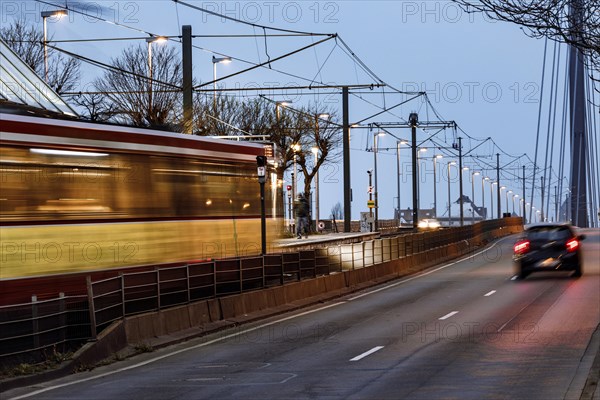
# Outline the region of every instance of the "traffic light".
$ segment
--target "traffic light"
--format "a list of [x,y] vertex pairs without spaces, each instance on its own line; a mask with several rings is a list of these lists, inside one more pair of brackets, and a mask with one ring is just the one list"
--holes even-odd
[[267,160],[266,156],[257,156],[256,159],[258,168],[259,167],[265,167],[266,165]]

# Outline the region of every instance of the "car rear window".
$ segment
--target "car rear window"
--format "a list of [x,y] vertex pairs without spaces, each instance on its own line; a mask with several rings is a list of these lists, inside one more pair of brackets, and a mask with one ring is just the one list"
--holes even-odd
[[566,227],[537,227],[531,229],[527,231],[527,237],[531,240],[563,240],[568,239],[571,235],[570,230]]

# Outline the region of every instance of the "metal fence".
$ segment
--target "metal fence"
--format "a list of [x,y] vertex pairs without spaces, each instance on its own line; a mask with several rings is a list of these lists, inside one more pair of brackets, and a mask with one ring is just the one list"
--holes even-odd
[[0,307],[0,359],[3,365],[14,365],[20,363],[33,363],[47,358],[55,352],[66,353],[75,349],[82,343],[90,338],[90,326],[88,301],[86,296],[67,296],[61,295],[59,298],[41,301],[37,301],[34,295],[32,303]]
[[520,224],[520,219],[488,220],[474,225],[372,240],[359,243],[337,245],[332,247],[295,252],[234,259],[228,259],[166,267],[156,266],[155,270],[121,274],[115,277],[93,282],[88,276],[88,297],[62,297],[58,299],[0,308],[0,364],[18,357],[36,359],[49,349],[63,351],[94,337],[113,322],[130,315],[159,310],[196,301],[261,289],[338,272],[362,268],[408,256],[475,237],[488,234],[491,239],[493,231],[504,226]]

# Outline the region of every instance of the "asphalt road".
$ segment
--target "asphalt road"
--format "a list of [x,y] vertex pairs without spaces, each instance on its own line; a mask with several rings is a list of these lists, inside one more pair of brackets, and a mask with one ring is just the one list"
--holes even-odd
[[47,383],[4,393],[1,399],[141,399],[145,400],[192,399],[545,399],[576,398],[590,369],[582,371],[581,360],[600,319],[600,230],[587,230],[588,239],[582,245],[585,259],[583,277],[574,280],[567,272],[531,274],[525,281],[516,281],[511,260],[514,237],[504,239],[471,257],[434,268],[423,273],[298,312],[229,330]]

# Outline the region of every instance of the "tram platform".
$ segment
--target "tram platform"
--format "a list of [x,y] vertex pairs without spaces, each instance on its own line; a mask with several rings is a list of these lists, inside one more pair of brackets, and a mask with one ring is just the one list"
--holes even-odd
[[316,234],[312,234],[307,237],[298,238],[296,237],[292,238],[280,239],[275,242],[275,247],[281,251],[295,251],[301,249],[310,249],[327,247],[342,244],[358,243],[361,242],[375,239],[380,237],[380,232],[369,232],[365,233],[361,232],[352,232],[350,233],[338,233]]

